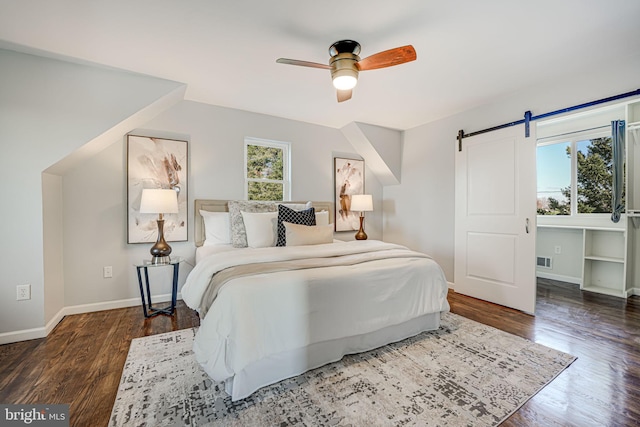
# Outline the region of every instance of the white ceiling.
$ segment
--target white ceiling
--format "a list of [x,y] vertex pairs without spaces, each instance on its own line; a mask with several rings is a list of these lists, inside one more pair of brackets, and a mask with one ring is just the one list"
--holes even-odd
[[[267,114],[339,128],[353,121],[400,129],[406,129],[477,106],[487,104],[523,88],[599,67],[615,66],[616,60],[640,54],[640,0],[392,0],[271,0],[0,0],[0,47],[14,44],[46,52],[186,83],[186,99],[211,104]],[[362,45],[361,57],[409,43],[417,49],[417,61],[390,68],[362,72],[352,100],[338,104],[328,70],[276,64],[275,59],[282,57],[327,63],[329,45],[339,39],[354,39]]]

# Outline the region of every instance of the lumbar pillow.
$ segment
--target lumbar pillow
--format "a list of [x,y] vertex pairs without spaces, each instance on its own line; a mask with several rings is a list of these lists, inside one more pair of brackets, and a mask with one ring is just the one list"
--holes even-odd
[[283,222],[287,222],[295,224],[310,226],[316,225],[315,213],[315,209],[312,207],[306,210],[298,211],[289,208],[283,205],[278,205],[278,216],[277,241],[276,246],[286,246],[286,231]]
[[328,225],[310,226],[300,225],[284,222],[284,226],[286,231],[286,246],[291,246],[312,245],[329,243],[333,243],[333,225]]
[[218,245],[231,243],[230,230],[230,217],[228,212],[212,212],[203,210],[199,210],[200,214],[203,218],[205,229],[205,240],[203,245],[206,246]]
[[252,248],[271,247],[275,246],[276,240],[277,221],[278,213],[275,212],[253,213],[241,211],[246,232],[247,245]]

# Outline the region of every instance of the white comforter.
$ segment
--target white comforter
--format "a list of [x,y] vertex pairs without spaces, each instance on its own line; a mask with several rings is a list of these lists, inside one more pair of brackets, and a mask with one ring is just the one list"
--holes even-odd
[[182,298],[190,308],[198,309],[213,274],[233,265],[306,258],[334,257],[371,251],[406,252],[409,257],[378,260],[355,265],[317,268],[254,275],[233,279],[222,286],[201,324],[194,343],[194,351],[198,361],[215,381],[225,381],[251,364],[268,357],[308,346],[309,344],[369,333],[391,325],[396,325],[426,314],[447,311],[447,282],[438,264],[424,255],[409,251],[406,247],[372,240],[308,246],[250,249],[218,253],[199,262],[190,274],[182,290]]

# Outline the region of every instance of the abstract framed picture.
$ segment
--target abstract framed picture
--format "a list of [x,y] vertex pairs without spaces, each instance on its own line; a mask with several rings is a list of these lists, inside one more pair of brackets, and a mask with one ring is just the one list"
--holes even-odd
[[188,211],[188,141],[168,139],[147,136],[127,135],[127,199],[128,243],[146,243],[155,242],[157,238],[157,214],[140,214],[140,202],[143,189],[173,189],[177,194],[179,210],[177,214],[164,214],[164,236],[166,241],[187,241]]
[[360,160],[334,157],[334,168],[335,222],[335,231],[350,231],[359,229],[359,215],[350,210],[351,200],[351,196],[355,194],[364,194],[364,160]]

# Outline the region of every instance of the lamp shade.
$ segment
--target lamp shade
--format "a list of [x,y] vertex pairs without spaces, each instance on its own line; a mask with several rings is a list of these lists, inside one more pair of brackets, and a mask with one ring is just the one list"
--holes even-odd
[[373,211],[372,195],[364,194],[366,195],[351,195],[351,203],[350,210],[357,212]]
[[143,189],[140,207],[140,213],[179,213],[178,206],[177,195],[176,191],[169,189]]

